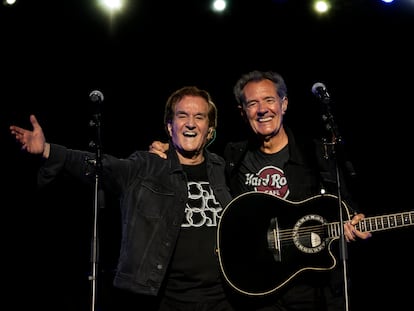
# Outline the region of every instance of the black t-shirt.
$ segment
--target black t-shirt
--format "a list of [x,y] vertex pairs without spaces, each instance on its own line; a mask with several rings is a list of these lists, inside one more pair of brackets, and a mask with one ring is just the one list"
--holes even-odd
[[221,282],[218,262],[215,250],[216,248],[216,234],[219,217],[222,211],[222,207],[215,197],[208,180],[206,168],[206,163],[192,166],[184,165],[183,166],[188,178],[188,193],[189,199],[185,207],[185,214],[173,257],[170,266],[166,287],[166,296],[171,299],[181,302],[201,302],[213,299],[220,299],[224,296]]
[[274,154],[266,154],[258,149],[252,150],[248,150],[240,165],[238,172],[237,171],[241,193],[252,191],[267,192],[285,199],[288,197],[289,193],[288,181],[283,170],[285,164],[288,160],[289,156],[288,146],[286,145],[282,150]]

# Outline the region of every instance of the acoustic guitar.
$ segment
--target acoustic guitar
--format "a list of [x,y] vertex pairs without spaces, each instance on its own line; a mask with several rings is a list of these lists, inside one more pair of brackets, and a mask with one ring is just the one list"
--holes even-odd
[[[333,241],[339,240],[342,233],[339,218],[339,200],[337,196],[328,194],[314,196],[302,201],[296,202],[282,199],[274,195],[262,192],[247,192],[233,199],[224,209],[218,225],[217,236],[217,253],[221,270],[227,283],[236,290],[241,293],[252,296],[266,295],[277,291],[297,276],[306,271],[321,271],[333,269],[338,262],[331,248]],[[396,213],[365,218],[356,225],[357,230],[374,232],[414,225],[414,211]],[[342,213],[345,221],[349,221],[351,217],[349,209],[345,203],[341,202]]]

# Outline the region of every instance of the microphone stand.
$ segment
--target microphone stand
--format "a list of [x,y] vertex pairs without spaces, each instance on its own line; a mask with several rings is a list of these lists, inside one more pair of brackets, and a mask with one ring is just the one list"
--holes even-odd
[[340,258],[342,263],[343,269],[344,291],[345,307],[345,311],[349,311],[349,300],[347,270],[347,261],[348,257],[347,248],[347,244],[344,233],[344,223],[342,203],[341,188],[341,180],[339,171],[338,156],[338,150],[337,148],[338,144],[343,145],[343,141],[339,133],[338,128],[333,116],[329,105],[330,99],[329,97],[325,97],[321,99],[323,106],[324,111],[322,114],[322,119],[325,123],[325,127],[331,134],[331,141],[329,142],[325,139],[323,140],[324,148],[324,158],[329,159],[330,155],[328,154],[332,154],[335,161],[335,170],[337,186],[338,202],[339,217],[340,227]]
[[101,113],[98,107],[98,111],[90,121],[89,126],[95,128],[96,136],[96,140],[89,143],[89,146],[94,148],[96,154],[95,159],[88,159],[87,161],[95,165],[95,185],[94,189],[93,212],[93,223],[91,245],[91,273],[88,278],[91,282],[91,311],[95,311],[97,304],[98,275],[99,249],[99,233],[98,228],[99,208],[104,206],[103,201],[104,197],[101,187],[102,161],[101,127]]

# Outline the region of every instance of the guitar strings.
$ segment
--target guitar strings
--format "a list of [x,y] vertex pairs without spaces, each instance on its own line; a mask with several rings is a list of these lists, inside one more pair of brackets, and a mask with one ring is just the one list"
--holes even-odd
[[[326,232],[325,227],[326,229],[327,225],[317,225],[313,226],[310,226],[302,228],[298,230],[287,229],[279,231],[279,240],[284,241],[285,241],[293,239],[295,234],[298,233],[299,235],[304,234],[311,233],[315,233],[321,235],[322,235]],[[338,223],[332,223],[328,225],[338,225]],[[272,229],[275,230],[277,229]]]

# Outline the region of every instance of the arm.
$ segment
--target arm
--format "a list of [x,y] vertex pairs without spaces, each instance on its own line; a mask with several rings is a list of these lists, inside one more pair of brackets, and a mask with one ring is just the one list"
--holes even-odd
[[[15,125],[10,126],[11,133],[22,146],[22,149],[34,155],[41,155],[45,159],[40,168],[38,174],[38,185],[40,188],[50,183],[56,176],[62,172],[84,182],[89,184],[95,182],[95,165],[93,161],[88,161],[88,159],[94,160],[95,156],[92,152],[69,149],[63,146],[46,142],[43,131],[35,116],[31,114],[30,119],[33,129],[29,130]],[[105,182],[110,183],[111,191],[115,192],[124,187],[129,182],[129,178],[135,174],[133,170],[139,169],[139,164],[146,161],[144,159],[136,160],[121,160],[109,155],[103,155]]]

